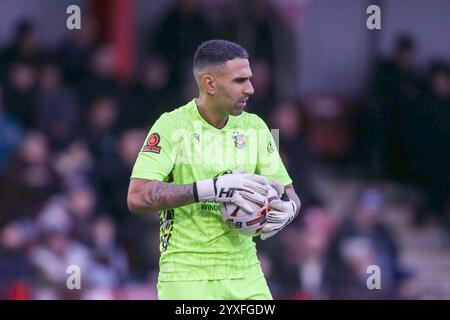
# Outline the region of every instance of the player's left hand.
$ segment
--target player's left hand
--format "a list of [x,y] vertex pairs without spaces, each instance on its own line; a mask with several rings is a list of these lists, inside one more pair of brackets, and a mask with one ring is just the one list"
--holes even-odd
[[297,207],[294,201],[290,200],[284,190],[284,187],[280,181],[274,180],[271,184],[277,191],[281,199],[273,200],[269,205],[270,210],[266,216],[266,222],[262,229],[260,239],[265,240],[273,236],[281,230],[291,222],[294,218],[297,211]]

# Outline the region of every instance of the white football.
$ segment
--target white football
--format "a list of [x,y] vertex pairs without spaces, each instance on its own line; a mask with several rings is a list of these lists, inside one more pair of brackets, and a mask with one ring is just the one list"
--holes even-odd
[[269,190],[263,205],[251,202],[251,204],[254,209],[253,213],[248,213],[235,204],[230,202],[225,202],[221,204],[221,214],[223,219],[231,230],[253,236],[259,235],[263,226],[266,222],[266,215],[269,210],[269,206],[270,202],[276,199],[279,199],[277,192],[271,185],[267,185]]

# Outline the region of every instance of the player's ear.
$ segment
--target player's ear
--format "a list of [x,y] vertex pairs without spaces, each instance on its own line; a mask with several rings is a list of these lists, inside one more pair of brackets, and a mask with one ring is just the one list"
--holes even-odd
[[206,92],[210,94],[215,94],[217,89],[217,83],[215,79],[210,75],[204,75],[202,78],[203,85],[205,89]]

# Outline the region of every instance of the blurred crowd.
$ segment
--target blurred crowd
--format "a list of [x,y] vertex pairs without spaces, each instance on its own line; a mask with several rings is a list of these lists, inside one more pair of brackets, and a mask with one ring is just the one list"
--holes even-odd
[[[107,42],[101,41],[94,19],[53,47],[43,45],[33,21],[25,20],[18,23],[12,42],[0,45],[0,299],[117,299],[140,298],[154,299],[159,257],[159,218],[157,214],[136,215],[127,211],[126,198],[131,169],[149,128],[161,113],[182,105],[197,95],[191,71],[192,54],[203,39],[224,38],[242,44],[250,52],[255,94],[250,100],[248,110],[262,116],[271,128],[280,128],[280,152],[302,200],[302,215],[276,238],[264,242],[256,240],[262,265],[275,298],[294,299],[361,298],[403,298],[402,286],[412,275],[398,260],[398,246],[392,232],[379,218],[386,204],[386,195],[372,183],[383,178],[424,191],[417,207],[417,223],[438,223],[450,229],[449,217],[450,107],[450,72],[445,60],[435,63],[423,73],[416,64],[414,39],[404,36],[399,38],[392,56],[380,59],[375,66],[368,97],[353,100],[339,93],[321,92],[301,99],[291,95],[275,81],[285,69],[295,69],[294,30],[286,8],[273,8],[264,1],[246,1],[244,7],[201,7],[186,1],[178,1],[146,36],[147,42],[140,48],[138,66],[132,81],[121,82],[115,72],[115,52]],[[354,194],[353,200],[342,215],[337,215],[329,208],[314,184],[314,173],[325,165],[344,175],[364,177],[366,186]],[[377,264],[383,271],[382,290],[367,290],[367,265]],[[68,265],[80,265],[83,290],[68,290],[66,284]],[[277,35],[287,40],[281,47]]]

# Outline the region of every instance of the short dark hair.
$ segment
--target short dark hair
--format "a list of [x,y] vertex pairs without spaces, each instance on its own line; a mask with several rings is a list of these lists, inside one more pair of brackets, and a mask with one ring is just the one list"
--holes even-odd
[[239,45],[233,42],[225,40],[220,40],[214,39],[202,43],[197,49],[195,53],[194,58],[193,69],[200,69],[204,67],[212,65],[212,66],[217,65],[223,64],[232,59],[239,58],[248,59],[249,55],[245,49]]

